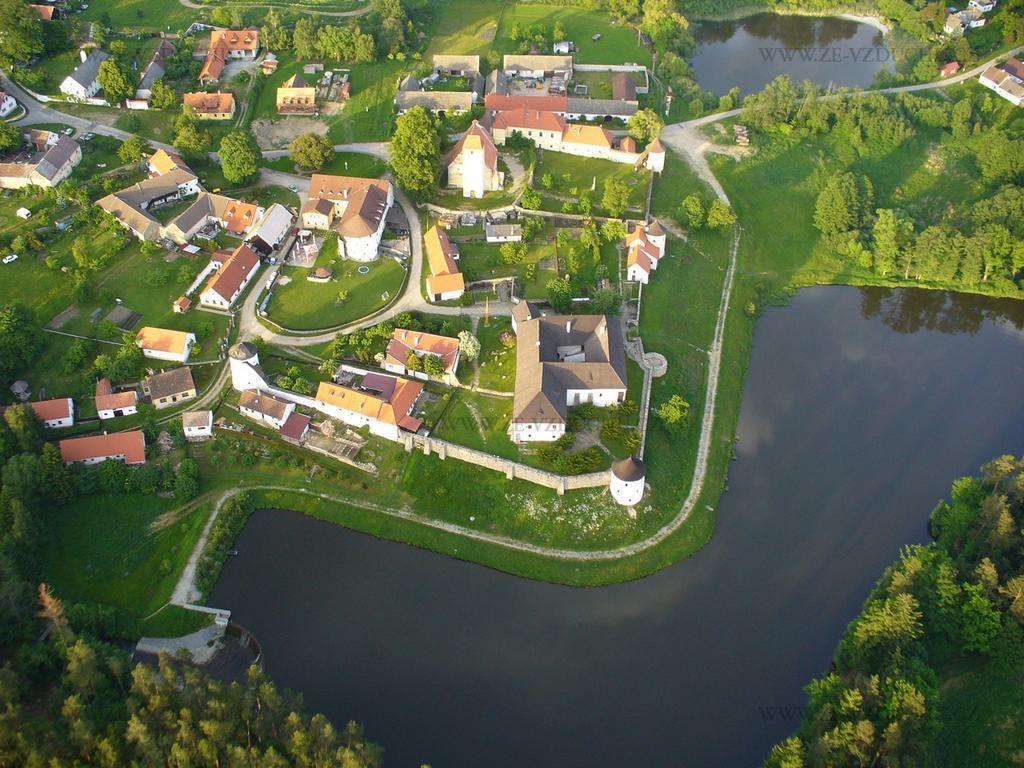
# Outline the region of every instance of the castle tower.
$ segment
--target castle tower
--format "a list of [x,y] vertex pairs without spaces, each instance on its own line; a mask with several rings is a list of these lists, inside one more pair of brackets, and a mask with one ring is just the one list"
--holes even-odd
[[623,506],[632,507],[639,503],[644,493],[645,487],[645,466],[642,461],[633,457],[629,457],[613,463],[611,468],[610,491],[616,502]]
[[250,389],[259,389],[267,387],[266,377],[259,365],[258,353],[254,345],[248,342],[239,342],[230,348],[228,355],[233,388],[239,391]]

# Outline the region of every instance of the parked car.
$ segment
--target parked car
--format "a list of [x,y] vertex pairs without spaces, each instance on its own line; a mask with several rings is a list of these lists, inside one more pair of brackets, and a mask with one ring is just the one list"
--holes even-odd
[[15,261],[20,257],[16,254],[12,254],[3,258],[2,261],[3,264],[8,264]]
[[70,127],[65,129],[64,134],[68,136],[70,136],[74,134],[75,130],[74,128]]
[[292,185],[288,187],[289,191],[296,193],[298,192],[298,188],[296,186]]

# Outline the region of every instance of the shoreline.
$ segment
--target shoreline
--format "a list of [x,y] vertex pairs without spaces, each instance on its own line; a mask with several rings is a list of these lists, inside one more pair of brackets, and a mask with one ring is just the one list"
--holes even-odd
[[797,16],[817,18],[837,18],[867,25],[885,34],[889,34],[894,30],[881,16],[860,14],[852,11],[825,10],[817,11],[810,11],[802,9],[784,8],[776,8],[761,6],[748,6],[720,14],[707,14],[688,16],[689,20],[696,23],[713,22],[736,21],[758,15],[767,14],[786,16]]

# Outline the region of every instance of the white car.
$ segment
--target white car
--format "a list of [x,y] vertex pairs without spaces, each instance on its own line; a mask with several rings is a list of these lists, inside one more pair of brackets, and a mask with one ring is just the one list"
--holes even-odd
[[298,192],[298,188],[296,186],[292,185],[288,187],[289,191],[296,193]]
[[68,136],[70,136],[74,134],[75,130],[74,128],[70,127],[65,129],[64,134]]
[[15,261],[20,257],[16,254],[12,254],[3,258],[2,261],[3,264],[8,264]]

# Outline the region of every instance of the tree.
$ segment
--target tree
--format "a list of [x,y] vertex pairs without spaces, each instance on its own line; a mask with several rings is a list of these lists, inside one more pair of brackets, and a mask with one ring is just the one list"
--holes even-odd
[[436,355],[428,354],[423,356],[423,369],[431,378],[440,379],[444,377],[446,373],[446,368],[441,358]]
[[987,653],[991,651],[993,642],[1001,630],[1001,616],[985,592],[984,586],[979,584],[964,584],[963,588],[966,597],[961,608],[960,629],[964,649],[980,653]]
[[0,383],[8,383],[15,374],[29,365],[35,358],[42,345],[41,332],[32,322],[28,311],[19,304],[0,304]]
[[1024,140],[1012,140],[1003,131],[991,131],[984,142],[980,142],[977,151],[977,162],[983,177],[986,181],[1002,182],[1013,182],[1019,178],[1024,171]]
[[408,371],[421,372],[424,368],[422,358],[413,351],[409,351],[406,358],[405,367]]
[[854,174],[847,172],[829,177],[818,196],[815,206],[814,219],[816,228],[828,237],[859,229],[863,226],[867,211],[871,209],[872,196],[869,182],[865,179],[858,179]]
[[676,428],[684,424],[689,415],[690,404],[680,394],[673,394],[668,400],[660,404],[656,411],[657,416],[662,420],[664,424],[670,428]]
[[262,154],[251,133],[247,131],[238,130],[227,134],[222,140],[218,152],[220,159],[221,168],[226,179],[233,183],[242,183],[250,181],[259,174],[259,164]]
[[736,220],[736,216],[730,207],[723,201],[716,197],[711,203],[708,209],[706,220],[706,226],[712,229],[720,229],[732,226]]
[[150,91],[150,103],[152,108],[161,109],[169,109],[175,107],[178,101],[177,93],[174,88],[165,81],[164,78],[159,78],[153,82]]
[[520,202],[521,207],[528,210],[539,210],[542,201],[540,194],[534,188],[527,186],[524,190],[521,197]]
[[629,187],[624,180],[609,178],[605,183],[601,206],[613,217],[619,217],[624,213],[629,204],[629,195],[630,191]]
[[395,130],[389,148],[389,163],[399,186],[406,190],[416,199],[423,200],[430,196],[437,187],[439,171],[440,136],[436,122],[432,115],[421,107],[414,107],[396,120]]
[[334,157],[334,151],[333,146],[327,136],[310,132],[302,134],[296,137],[289,146],[290,158],[296,165],[305,170],[318,170]]
[[653,141],[659,136],[664,124],[663,120],[655,110],[645,108],[637,111],[628,121],[627,128],[629,135],[642,144],[647,144]]
[[189,156],[200,156],[205,154],[210,148],[212,141],[209,131],[200,129],[194,111],[189,107],[184,107],[175,122],[175,135],[172,143],[175,148]]
[[74,495],[70,473],[56,445],[52,443],[47,443],[42,447],[41,462],[42,477],[46,494],[55,504],[64,504],[70,501]]
[[567,311],[571,305],[573,293],[571,284],[567,278],[554,278],[547,283],[546,287],[546,291],[549,302],[557,311],[562,312]]
[[481,345],[478,339],[468,330],[459,331],[458,337],[460,354],[463,360],[470,361],[477,359],[481,350]]
[[181,461],[174,479],[174,496],[177,501],[182,502],[189,501],[197,496],[200,490],[199,481],[199,470],[198,465],[194,460],[186,458]]
[[703,199],[701,195],[697,193],[691,193],[684,198],[682,202],[682,211],[687,225],[692,229],[699,229],[704,226],[706,218]]
[[13,124],[7,123],[0,123],[0,151],[5,151],[20,147],[23,139],[21,130]]
[[627,232],[626,226],[624,222],[618,219],[608,219],[601,223],[601,238],[606,242],[619,242],[625,239]]
[[21,0],[0,0],[0,18],[2,22],[0,29],[0,64],[7,65],[14,63],[28,61],[45,50],[42,22],[37,13]]
[[292,37],[293,48],[297,59],[302,60],[313,59],[317,57],[318,22],[315,17],[304,16],[296,21]]
[[912,255],[911,247],[913,230],[912,224],[893,209],[879,209],[872,233],[874,252],[875,271],[885,277],[904,265],[904,277],[908,279],[911,269],[911,258],[905,258],[905,254]]
[[526,257],[527,249],[526,244],[521,241],[510,241],[502,244],[499,249],[499,252],[502,263],[507,264],[515,264],[519,263]]
[[132,70],[116,58],[105,59],[99,66],[98,81],[104,93],[104,97],[109,104],[117,105],[134,94],[136,78]]
[[133,135],[123,142],[121,146],[118,150],[118,157],[124,163],[137,163],[141,160],[143,156],[151,153],[151,149],[146,141],[137,135]]
[[644,0],[643,5],[643,12],[641,27],[651,38],[657,50],[661,52],[673,52],[679,54],[685,54],[691,52],[695,46],[686,18],[679,13],[673,0]]

